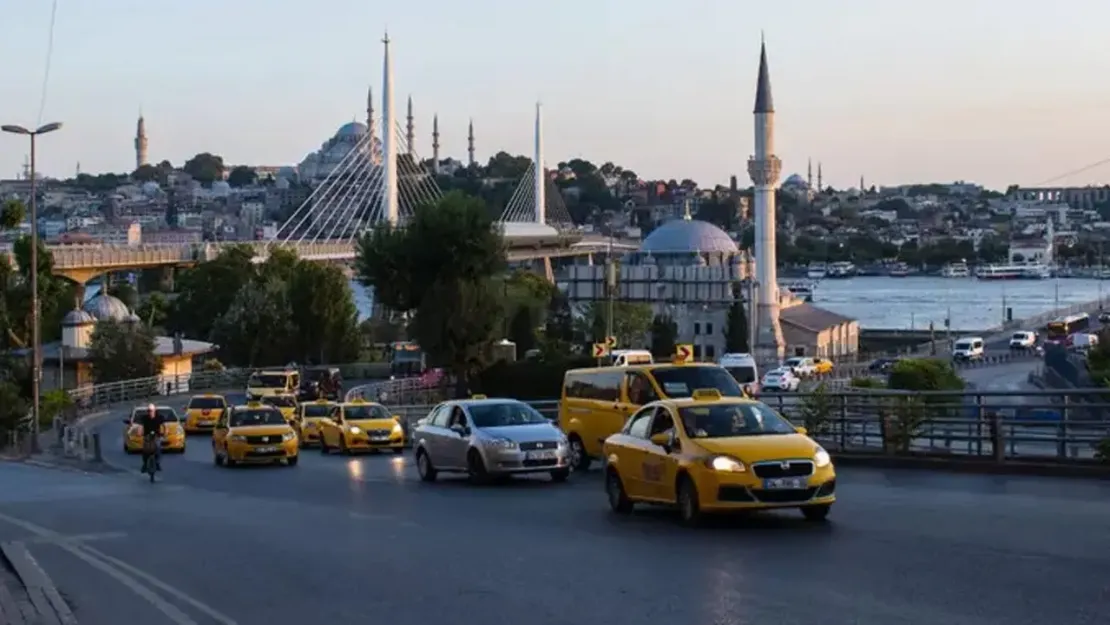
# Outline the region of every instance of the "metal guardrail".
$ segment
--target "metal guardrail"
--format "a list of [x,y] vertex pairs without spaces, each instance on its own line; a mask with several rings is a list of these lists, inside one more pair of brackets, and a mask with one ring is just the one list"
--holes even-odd
[[[977,458],[995,462],[1028,461],[1067,463],[1096,461],[1096,446],[1110,437],[1110,392],[1082,391],[1063,393],[1049,391],[1009,392],[944,392],[853,391],[819,394],[764,394],[759,397],[796,425],[808,427],[809,434],[833,452],[882,454],[892,456],[921,454],[953,458]],[[390,406],[408,431],[434,408],[434,403]],[[548,418],[558,421],[559,400],[527,401]]]
[[219,371],[200,371],[174,376],[161,376],[81,387],[69,390],[68,394],[73,399],[77,414],[88,414],[122,402],[136,402],[153,398],[220,388],[244,387],[251,371],[246,369],[228,369]]
[[448,397],[448,390],[441,384],[430,384],[422,378],[414,377],[391,380],[384,380],[354,387],[348,390],[345,395],[345,401],[351,401],[357,399],[369,401],[379,401],[393,405],[415,404],[420,405],[439,402]]

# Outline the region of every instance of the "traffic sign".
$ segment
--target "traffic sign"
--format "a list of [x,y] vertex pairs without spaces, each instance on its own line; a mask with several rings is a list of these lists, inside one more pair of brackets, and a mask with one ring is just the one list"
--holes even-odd
[[594,358],[602,358],[609,355],[610,351],[608,346],[604,343],[594,343],[593,346],[592,353]]
[[605,343],[609,349],[615,348],[617,345],[617,340],[615,336],[607,336],[605,342]]
[[684,363],[690,363],[694,361],[694,347],[690,344],[681,344],[676,345],[675,358],[677,362]]

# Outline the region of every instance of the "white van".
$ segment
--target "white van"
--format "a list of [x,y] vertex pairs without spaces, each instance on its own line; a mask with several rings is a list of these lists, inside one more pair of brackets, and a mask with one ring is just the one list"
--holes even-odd
[[749,393],[753,394],[758,392],[759,386],[759,378],[757,365],[753,355],[746,353],[726,353],[721,356],[718,364],[727,370],[738,383]]
[[613,366],[623,366],[653,364],[653,359],[652,355],[649,351],[645,350],[627,349],[629,350],[613,350],[611,353]]
[[957,340],[953,346],[952,356],[956,360],[977,360],[983,358],[985,353],[984,342],[981,337],[965,337]]

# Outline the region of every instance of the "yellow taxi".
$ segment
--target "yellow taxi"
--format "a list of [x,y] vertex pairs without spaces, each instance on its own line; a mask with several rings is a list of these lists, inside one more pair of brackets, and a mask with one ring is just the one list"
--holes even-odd
[[[168,406],[156,406],[156,411],[165,420],[162,429],[162,451],[168,453],[184,453],[186,448],[185,431],[176,412]],[[143,452],[143,438],[142,429],[138,422],[148,411],[148,405],[135,407],[129,416],[122,418],[125,425],[123,444],[125,453],[132,454]]]
[[826,519],[835,500],[836,475],[830,455],[801,428],[796,428],[764,403],[744,398],[724,397],[715,389],[698,390],[690,398],[655,401],[633,414],[622,431],[607,438],[602,446],[607,460],[606,490],[611,508],[617,513],[628,514],[637,502],[678,506],[682,521],[695,525],[705,513],[780,508],[799,508],[807,520],[820,521]]
[[233,466],[240,463],[284,463],[289,466],[295,466],[299,459],[299,446],[296,432],[277,409],[257,402],[251,402],[246,405],[233,407],[222,414],[213,432],[212,445],[215,465],[220,466]]
[[265,396],[273,395],[296,394],[300,384],[300,376],[298,371],[294,369],[284,369],[280,370],[263,370],[252,373],[248,380],[246,394],[251,401]]
[[559,405],[559,424],[569,440],[572,466],[575,470],[586,471],[594,459],[602,458],[602,442],[609,436],[620,431],[630,415],[643,406],[657,400],[690,397],[695,389],[715,388],[725,397],[743,398],[747,393],[725,367],[715,364],[698,364],[658,363],[654,364],[567,370],[564,379],[562,396]]
[[263,395],[259,400],[262,404],[276,408],[288,422],[294,421],[297,415],[297,403],[294,395],[288,394]]
[[320,443],[320,436],[319,427],[321,422],[330,418],[332,411],[339,405],[334,402],[323,400],[303,403],[298,406],[298,414],[293,426],[298,430],[301,447],[307,447],[316,445]]
[[831,360],[823,358],[813,358],[814,366],[814,372],[818,375],[823,375],[832,373],[834,366]]
[[186,407],[184,425],[185,433],[190,434],[212,431],[217,421],[227,407],[226,399],[222,395],[205,394],[192,397]]
[[357,400],[338,404],[333,408],[329,417],[318,422],[319,441],[321,452],[327,454],[334,449],[346,454],[358,451],[371,451],[391,449],[397,454],[403,453],[405,444],[405,433],[399,417],[390,414],[389,410],[382,404]]

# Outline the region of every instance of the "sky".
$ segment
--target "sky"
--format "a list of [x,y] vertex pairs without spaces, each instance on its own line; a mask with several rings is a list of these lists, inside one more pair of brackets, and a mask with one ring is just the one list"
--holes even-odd
[[[752,109],[761,31],[767,42],[776,111],[777,150],[786,175],[805,172],[808,159],[823,163],[826,184],[850,188],[863,176],[868,186],[965,180],[1001,189],[1010,184],[1110,184],[1110,163],[1078,174],[1064,175],[1110,157],[1110,40],[1106,36],[1110,4],[1104,0],[940,0],[904,2],[885,0],[787,0],[773,4],[739,0],[564,0],[559,3],[511,0],[430,0],[386,3],[381,0],[58,0],[52,60],[42,104],[51,14],[51,0],[12,0],[0,25],[0,123],[64,122],[64,129],[40,139],[37,162],[46,176],[71,177],[78,164],[85,173],[134,169],[133,137],[140,110],[146,119],[150,160],[180,163],[200,151],[220,153],[228,164],[295,165],[349,120],[364,120],[367,87],[380,99],[382,33],[390,31],[397,109],[411,93],[416,115],[418,155],[429,157],[432,114],[439,112],[443,156],[466,158],[466,120],[474,119],[478,158],[484,160],[497,151],[531,154],[534,102],[543,101],[547,162],[579,157],[599,164],[609,160],[648,178],[691,178],[703,185],[726,184],[733,173],[747,182],[746,163],[753,149]],[[0,139],[0,179],[15,176],[28,153],[26,139],[4,134]]]

